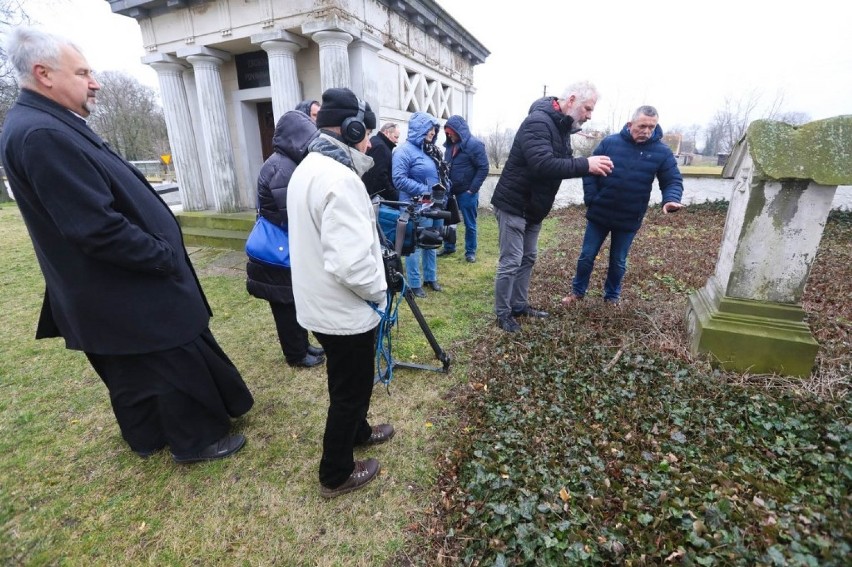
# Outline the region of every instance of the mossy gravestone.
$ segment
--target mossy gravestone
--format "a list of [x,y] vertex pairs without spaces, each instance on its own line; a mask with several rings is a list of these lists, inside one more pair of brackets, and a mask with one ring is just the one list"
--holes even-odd
[[723,171],[723,177],[735,179],[716,269],[703,288],[689,297],[687,324],[694,353],[709,352],[721,367],[738,371],[806,376],[811,372],[819,346],[804,321],[801,299],[824,229],[837,186],[852,183],[852,114],[809,123],[799,127],[768,120],[755,121],[735,148]]

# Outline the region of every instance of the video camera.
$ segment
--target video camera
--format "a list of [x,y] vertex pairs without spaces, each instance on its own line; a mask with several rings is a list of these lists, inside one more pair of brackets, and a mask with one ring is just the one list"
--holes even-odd
[[[377,216],[380,233],[383,243],[398,256],[406,256],[412,253],[415,248],[430,249],[438,248],[445,243],[456,244],[456,229],[454,225],[461,221],[456,199],[448,195],[445,188],[438,183],[432,187],[432,194],[425,194],[412,203],[380,200]],[[421,218],[442,219],[446,224],[441,227],[422,227],[418,225]]]

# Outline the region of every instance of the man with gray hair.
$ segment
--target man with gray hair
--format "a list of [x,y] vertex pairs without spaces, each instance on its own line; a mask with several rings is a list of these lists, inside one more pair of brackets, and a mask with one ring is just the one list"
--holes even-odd
[[399,191],[394,187],[391,177],[392,154],[397,145],[400,134],[398,124],[393,122],[387,122],[382,125],[377,134],[370,139],[370,147],[366,154],[374,160],[374,166],[361,178],[371,198],[377,196],[383,200],[394,201],[399,200]]
[[611,176],[604,178],[592,176],[584,177],[584,201],[587,208],[587,224],[575,275],[572,282],[572,293],[563,299],[563,304],[569,306],[585,296],[596,257],[606,237],[610,236],[609,264],[604,289],[603,300],[610,305],[618,305],[630,247],[646,213],[654,179],[658,179],[662,197],[662,210],[664,214],[675,212],[683,207],[680,203],[683,190],[682,177],[671,149],[662,141],[663,133],[659,125],[657,110],[651,106],[640,106],[620,133],[606,136],[594,151],[593,156],[607,154],[618,166]]
[[495,312],[499,328],[509,333],[520,331],[518,317],[546,318],[549,313],[531,307],[528,302],[529,284],[533,267],[537,257],[537,244],[542,222],[549,213],[562,180],[586,175],[605,176],[612,171],[612,161],[605,155],[574,158],[570,138],[591,117],[599,96],[596,88],[589,82],[581,82],[568,86],[560,97],[544,97],[532,103],[527,116],[518,129],[508,158],[491,200],[498,224],[499,258],[495,282]]
[[35,338],[62,337],[68,349],[83,351],[109,391],[113,411],[126,443],[143,459],[168,446],[175,462],[184,463],[224,458],[238,451],[246,441],[241,434],[230,435],[231,419],[249,411],[254,400],[236,368],[218,345],[208,327],[211,311],[183,244],[181,229],[170,210],[140,172],[111,149],[87,124],[85,119],[94,111],[99,84],[82,52],[66,39],[31,28],[19,27],[11,32],[6,51],[22,86],[19,97],[7,115],[0,140],[3,164],[45,280],[45,294]]

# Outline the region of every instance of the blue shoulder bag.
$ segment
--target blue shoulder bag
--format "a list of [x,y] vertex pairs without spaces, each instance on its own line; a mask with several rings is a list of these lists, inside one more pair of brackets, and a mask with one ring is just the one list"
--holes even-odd
[[247,239],[245,248],[247,256],[253,260],[265,264],[280,267],[290,268],[289,239],[287,230],[271,222],[259,215],[255,224]]

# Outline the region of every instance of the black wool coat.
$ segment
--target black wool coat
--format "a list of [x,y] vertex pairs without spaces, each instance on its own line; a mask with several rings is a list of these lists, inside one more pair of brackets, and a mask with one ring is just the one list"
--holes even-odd
[[63,337],[67,348],[103,355],[140,354],[170,349],[190,342],[206,329],[212,314],[185,249],[179,225],[172,212],[140,172],[111,149],[82,119],[57,103],[24,88],[7,116],[0,140],[2,160],[14,196],[33,243],[46,286],[36,338]]
[[361,177],[371,198],[377,195],[384,200],[399,201],[399,192],[393,184],[391,172],[392,162],[392,154],[396,144],[383,134],[379,133],[370,139],[371,147],[366,154],[374,159],[374,166]]

